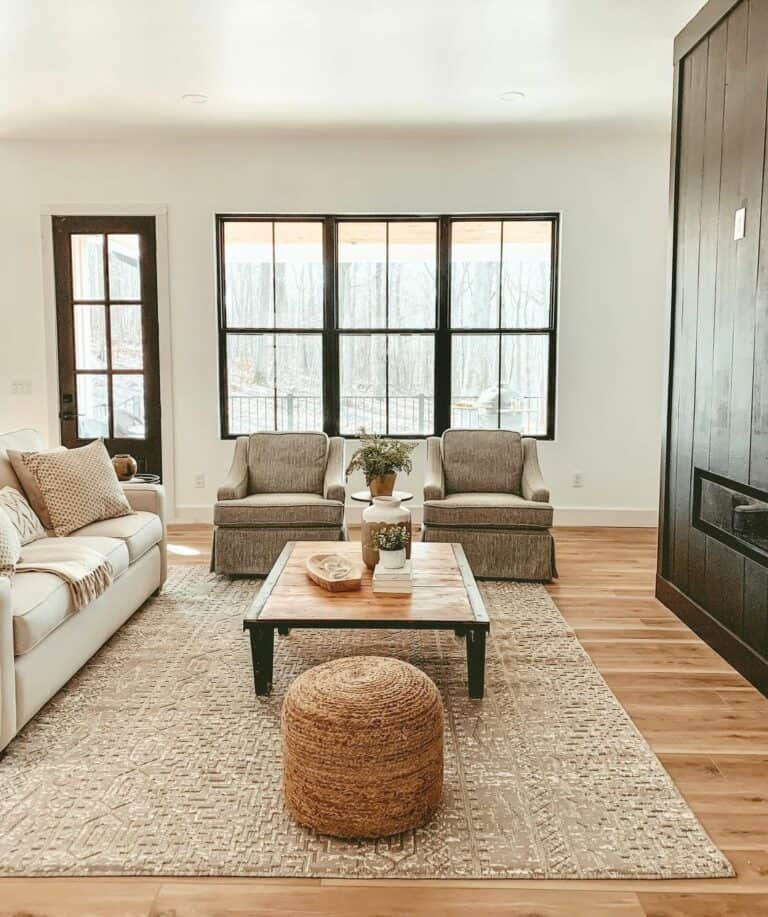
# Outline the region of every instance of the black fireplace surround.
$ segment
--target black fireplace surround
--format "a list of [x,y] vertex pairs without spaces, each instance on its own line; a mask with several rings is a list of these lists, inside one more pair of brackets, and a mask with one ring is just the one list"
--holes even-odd
[[696,528],[763,566],[768,567],[768,493],[700,468],[694,468],[692,524]]

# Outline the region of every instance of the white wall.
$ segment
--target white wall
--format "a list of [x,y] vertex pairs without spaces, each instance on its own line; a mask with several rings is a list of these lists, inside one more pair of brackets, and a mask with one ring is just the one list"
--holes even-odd
[[[663,367],[666,210],[668,138],[663,133],[611,134],[594,129],[565,133],[347,136],[341,135],[290,135],[176,143],[0,143],[0,303],[4,330],[0,337],[0,431],[28,424],[54,430],[56,406],[45,396],[56,370],[46,355],[43,266],[51,257],[41,241],[41,213],[50,203],[71,205],[161,203],[168,209],[176,502],[179,518],[206,518],[218,482],[226,472],[233,444],[219,440],[213,215],[218,211],[383,212],[453,212],[554,210],[562,212],[561,274],[556,442],[541,444],[542,465],[562,523],[651,524],[656,517]],[[32,394],[11,395],[11,379],[33,379]],[[420,492],[424,449],[420,446],[410,486]],[[193,488],[193,475],[204,472],[208,487]],[[582,472],[585,486],[573,489],[570,478]]]

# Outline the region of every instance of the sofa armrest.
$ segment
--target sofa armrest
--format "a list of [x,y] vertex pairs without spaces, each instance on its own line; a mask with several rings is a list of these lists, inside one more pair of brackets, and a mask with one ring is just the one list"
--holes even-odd
[[324,498],[344,503],[346,498],[344,455],[344,440],[340,437],[332,437],[329,441],[328,455],[324,483]]
[[165,491],[162,485],[137,482],[123,482],[121,486],[131,507],[135,511],[151,512],[159,516],[165,526],[166,518]]
[[11,605],[11,580],[5,576],[0,576],[0,751],[8,744],[16,733],[15,664],[14,660],[13,629]]
[[167,521],[165,488],[161,485],[138,482],[126,482],[121,485],[128,501],[134,511],[150,512],[155,514],[161,519],[163,535],[159,545],[161,556],[161,563],[160,582],[158,586],[158,590],[162,587],[167,577]]
[[427,451],[424,490],[424,500],[439,500],[445,497],[444,481],[444,475],[442,459],[441,441],[439,437],[428,437],[427,442]]
[[248,437],[240,437],[236,440],[233,458],[227,477],[222,485],[217,489],[217,501],[241,499],[247,496],[248,478]]
[[529,438],[522,438],[522,444],[523,452],[522,491],[523,498],[530,501],[548,503],[550,498],[550,493],[545,484],[539,465],[536,440]]

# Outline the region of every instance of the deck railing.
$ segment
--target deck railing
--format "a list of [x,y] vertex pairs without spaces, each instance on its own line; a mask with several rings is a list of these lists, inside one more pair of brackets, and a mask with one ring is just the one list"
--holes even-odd
[[[315,396],[289,395],[272,396],[233,395],[229,397],[229,429],[232,434],[245,434],[261,430],[323,430],[322,398]],[[389,430],[393,435],[428,434],[434,429],[434,398],[423,395],[411,396],[389,396]],[[385,428],[387,416],[387,399],[382,396],[341,396],[341,430],[352,432],[364,427],[370,430],[380,430]],[[533,434],[546,429],[544,398],[526,397],[519,400],[513,409],[502,411],[502,426],[519,430],[525,434]],[[473,428],[494,428],[498,425],[496,408],[483,408],[476,406],[476,396],[458,396],[452,400],[451,426]]]

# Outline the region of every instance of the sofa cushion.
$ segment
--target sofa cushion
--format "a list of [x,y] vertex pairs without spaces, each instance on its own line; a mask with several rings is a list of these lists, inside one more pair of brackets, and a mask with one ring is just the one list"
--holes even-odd
[[[65,581],[51,573],[39,572],[19,572],[14,579],[11,595],[11,608],[13,617],[14,651],[16,657],[28,652],[75,611],[69,587]],[[72,541],[92,549],[108,559],[116,580],[128,567],[129,561],[128,550],[125,543],[118,539],[99,537],[81,537],[70,536]],[[45,538],[35,542],[35,547],[56,539]]]
[[525,500],[516,494],[487,493],[467,493],[447,495],[443,500],[428,500],[424,502],[423,509],[424,523],[428,525],[500,528],[511,528],[518,527],[547,529],[552,525],[553,509],[550,504]]
[[59,452],[21,452],[21,460],[24,466],[32,472],[39,486],[49,516],[53,533],[58,536],[66,536],[92,522],[131,514],[132,510],[119,483],[103,441],[97,440],[84,446]]
[[10,520],[18,533],[21,545],[26,545],[40,538],[45,537],[46,533],[39,518],[35,513],[25,496],[16,488],[8,486],[0,486],[0,508]]
[[14,469],[8,456],[8,450],[29,451],[39,451],[43,449],[43,443],[39,434],[36,430],[29,428],[6,433],[0,435],[0,486],[12,486],[23,493],[24,489]]
[[99,536],[124,541],[128,549],[129,561],[132,564],[142,556],[152,547],[160,542],[163,537],[163,527],[160,518],[152,512],[138,511],[128,516],[124,516],[92,523],[80,529],[70,537],[91,536]]
[[520,433],[507,430],[471,430],[449,429],[442,436],[442,453],[446,494],[457,493],[495,493],[520,494],[523,462],[522,442]]
[[344,505],[340,501],[328,500],[314,493],[272,493],[268,494],[255,494],[241,499],[221,501],[214,505],[214,524],[224,526],[264,527],[309,526],[342,526],[344,517]]
[[18,531],[9,517],[4,511],[0,508],[0,576],[6,576],[10,578],[14,577],[16,565],[20,558],[22,546]]
[[328,437],[324,432],[314,433],[255,433],[250,436],[248,451],[249,484],[248,488],[249,494],[284,494],[289,493],[322,495],[323,491],[328,449]]

